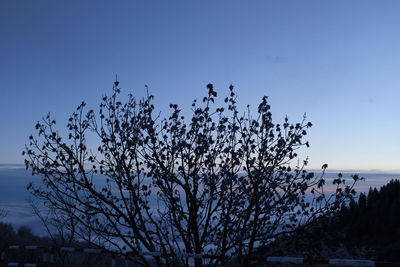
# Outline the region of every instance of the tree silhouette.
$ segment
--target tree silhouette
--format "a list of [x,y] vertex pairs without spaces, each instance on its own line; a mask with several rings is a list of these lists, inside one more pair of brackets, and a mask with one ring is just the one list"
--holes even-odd
[[[75,232],[81,232],[81,237],[98,246],[121,250],[202,253],[223,255],[228,258],[253,254],[256,248],[280,236],[292,233],[337,210],[354,195],[353,185],[359,179],[356,175],[351,185],[344,185],[345,180],[340,176],[332,182],[337,189],[331,194],[324,194],[324,177],[306,171],[307,160],[298,160],[297,150],[310,145],[303,140],[312,124],[304,119],[298,123],[290,123],[287,116],[281,124],[274,123],[267,97],[263,97],[256,112],[251,112],[250,107],[240,116],[237,104],[237,97],[233,86],[229,87],[228,95],[220,107],[216,107],[217,93],[211,83],[207,85],[208,94],[200,101],[193,100],[191,117],[185,118],[177,104],[170,104],[171,112],[165,119],[155,110],[152,94],[138,101],[132,94],[128,96],[125,102],[121,102],[119,83],[115,82],[113,89],[113,94],[102,98],[99,111],[85,111],[85,103],[81,104],[69,119],[67,126],[68,135],[65,139],[56,129],[56,122],[49,115],[36,124],[37,136],[30,136],[30,141],[26,148],[26,167],[42,177],[42,183],[29,185],[31,192],[48,206],[58,211],[60,215],[75,222]],[[215,264],[215,260],[206,261],[197,258],[194,265]],[[149,264],[145,257],[136,262],[143,265]],[[189,265],[188,261],[179,259],[181,264]],[[90,147],[96,139],[98,143],[97,147]],[[157,264],[163,263],[156,257]]]

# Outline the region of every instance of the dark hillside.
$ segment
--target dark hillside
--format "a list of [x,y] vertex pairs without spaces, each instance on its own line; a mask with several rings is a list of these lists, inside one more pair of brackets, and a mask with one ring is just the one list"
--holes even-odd
[[357,201],[353,201],[347,205],[343,205],[340,211],[334,216],[322,219],[311,227],[296,234],[282,238],[259,252],[265,255],[300,256],[318,258],[336,257],[343,258],[373,259],[383,261],[400,261],[400,180],[391,180],[387,185],[383,186],[379,189],[371,188],[367,194],[361,193]]
[[336,222],[332,220],[333,229],[345,232],[345,244],[350,246],[362,245],[370,249],[374,257],[383,260],[400,260],[400,180],[392,180],[387,185],[382,186],[380,190],[374,189],[370,189],[367,195],[361,193],[358,202],[353,202],[347,207],[343,207]]

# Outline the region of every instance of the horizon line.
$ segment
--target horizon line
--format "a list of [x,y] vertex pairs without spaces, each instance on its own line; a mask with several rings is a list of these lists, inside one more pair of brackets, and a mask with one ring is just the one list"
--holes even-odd
[[[400,176],[400,169],[381,169],[377,168],[373,169],[364,169],[360,168],[360,169],[356,168],[348,169],[341,169],[337,168],[331,169],[327,168],[325,172],[328,173],[347,173],[345,174],[352,173],[356,174],[359,173],[363,173],[384,174],[399,174]],[[10,168],[25,168],[25,164],[19,163],[0,163],[0,169]],[[319,168],[304,168],[308,171],[316,172],[320,172],[323,170]]]

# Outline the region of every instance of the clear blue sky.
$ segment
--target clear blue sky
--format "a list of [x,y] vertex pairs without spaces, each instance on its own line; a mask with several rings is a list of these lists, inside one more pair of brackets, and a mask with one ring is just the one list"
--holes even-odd
[[170,101],[188,107],[191,100],[202,96],[206,84],[211,82],[224,91],[232,82],[237,87],[241,104],[257,105],[262,95],[269,95],[276,121],[287,115],[295,122],[306,112],[314,125],[308,136],[312,147],[303,153],[310,157],[310,167],[317,168],[327,162],[331,169],[386,170],[400,169],[400,1],[340,1],[308,0],[246,1],[223,0],[213,1],[85,1],[1,0],[0,5],[0,126],[0,163],[21,163],[24,158],[20,155],[29,134],[34,133],[34,123],[49,111],[62,123],[82,99],[95,108],[101,95],[109,92],[116,72],[124,89],[143,96],[144,84],[148,84],[161,110],[165,110]]

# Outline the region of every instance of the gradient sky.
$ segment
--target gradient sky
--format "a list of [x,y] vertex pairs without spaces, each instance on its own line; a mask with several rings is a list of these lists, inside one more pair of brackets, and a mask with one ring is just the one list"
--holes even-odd
[[159,109],[165,110],[171,101],[189,109],[191,100],[205,95],[205,84],[212,82],[222,94],[231,83],[236,86],[240,103],[256,106],[263,95],[269,95],[275,120],[280,121],[287,114],[292,121],[300,120],[305,111],[314,125],[309,136],[311,147],[302,154],[310,157],[310,168],[317,168],[328,162],[330,169],[381,170],[400,170],[400,1],[335,0],[251,1],[218,0],[210,1],[108,1],[0,0],[0,126],[0,163],[22,163],[21,151],[34,129],[35,122],[50,111],[63,125],[67,117],[83,99],[92,107],[96,107],[102,94],[109,93],[116,73],[123,89],[143,96],[145,83],[154,95]]

